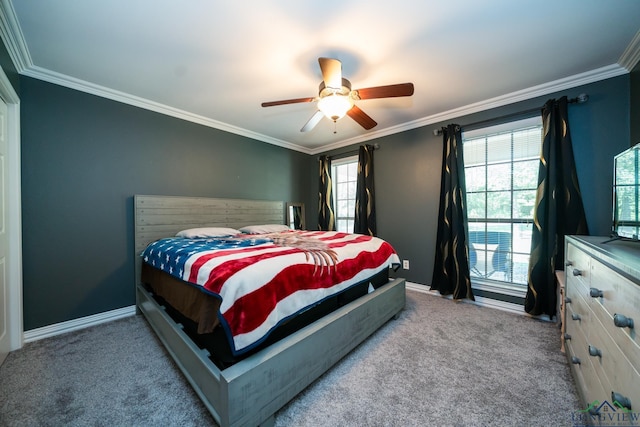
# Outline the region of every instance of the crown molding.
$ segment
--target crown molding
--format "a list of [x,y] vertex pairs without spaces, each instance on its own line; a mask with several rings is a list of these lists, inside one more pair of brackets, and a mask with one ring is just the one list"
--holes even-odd
[[640,61],[640,31],[638,31],[635,36],[622,54],[618,62],[620,66],[624,67],[627,71],[631,72]]
[[33,63],[12,4],[11,0],[0,0],[0,35],[7,49],[11,59],[19,74],[26,69],[33,65]]
[[479,102],[446,111],[399,125],[371,132],[363,136],[343,140],[314,150],[311,154],[320,154],[324,152],[354,144],[360,143],[392,134],[398,133],[457,118],[467,115],[546,95],[629,73],[626,69],[617,64],[613,64],[583,73],[543,84]]

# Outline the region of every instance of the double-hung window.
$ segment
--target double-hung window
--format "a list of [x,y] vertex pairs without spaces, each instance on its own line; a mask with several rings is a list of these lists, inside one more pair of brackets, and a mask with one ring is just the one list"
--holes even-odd
[[334,201],[336,228],[337,231],[353,233],[354,229],[355,207],[357,180],[357,176],[358,156],[352,156],[332,161],[332,171],[331,171]]
[[490,286],[494,288],[515,290],[519,293],[526,289],[537,183],[542,136],[542,125],[540,117],[464,132],[463,140],[471,277],[474,287]]

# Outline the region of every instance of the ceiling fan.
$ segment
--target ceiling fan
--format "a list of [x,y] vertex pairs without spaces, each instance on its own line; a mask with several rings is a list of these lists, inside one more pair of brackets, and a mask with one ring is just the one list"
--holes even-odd
[[287,104],[313,102],[318,102],[318,110],[301,129],[301,133],[312,130],[324,116],[335,122],[346,115],[350,117],[368,131],[378,124],[355,104],[355,101],[380,98],[411,96],[414,92],[414,85],[410,83],[405,83],[352,90],[350,81],[342,77],[342,64],[338,59],[320,57],[319,63],[323,79],[319,86],[318,96],[267,102],[261,103],[262,107],[268,107]]

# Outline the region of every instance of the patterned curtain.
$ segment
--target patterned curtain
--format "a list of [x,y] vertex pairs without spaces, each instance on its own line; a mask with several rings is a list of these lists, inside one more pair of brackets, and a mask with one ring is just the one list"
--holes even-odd
[[450,125],[443,131],[443,159],[437,237],[434,268],[431,289],[437,290],[443,295],[452,294],[454,299],[467,298],[474,301],[470,278],[469,263],[469,254],[467,244],[467,230],[465,182],[463,152],[461,130],[458,125]]
[[319,200],[318,223],[318,230],[325,231],[335,231],[335,221],[332,194],[331,167],[331,159],[327,156],[321,156],[319,160]]
[[538,183],[534,214],[534,222],[529,269],[528,288],[525,301],[525,311],[533,315],[547,314],[552,318],[556,313],[557,296],[556,292],[555,269],[564,269],[564,236],[574,234],[588,234],[587,224],[576,172],[568,121],[568,97],[563,97],[558,101],[550,99],[542,109],[543,131],[543,138],[539,169]]
[[359,146],[359,154],[357,176],[356,201],[354,224],[354,233],[376,236],[376,214],[375,209],[374,174],[373,153],[375,149],[372,145]]

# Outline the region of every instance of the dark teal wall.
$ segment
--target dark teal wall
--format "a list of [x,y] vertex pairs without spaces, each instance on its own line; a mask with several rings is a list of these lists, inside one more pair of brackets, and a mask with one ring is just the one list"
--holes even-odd
[[10,82],[17,94],[20,94],[19,77],[17,71],[3,42],[0,40],[0,66],[4,72],[7,76]]
[[[588,103],[569,105],[569,116],[578,175],[591,234],[606,235],[610,234],[613,156],[629,147],[630,76],[625,75],[557,93],[462,117],[370,141],[367,143],[379,143],[380,149],[374,152],[378,235],[393,244],[401,258],[410,260],[410,271],[399,270],[397,274],[417,283],[431,285],[437,226],[438,205],[442,151],[442,137],[433,136],[433,130],[451,123],[465,125],[535,108],[541,108],[547,99],[565,95],[571,98],[586,92],[590,97]],[[342,152],[353,151],[355,147],[351,146],[325,153],[338,158]],[[317,209],[316,199],[312,208]],[[316,177],[312,185],[317,185]]]
[[311,156],[189,122],[177,119],[23,76],[21,80],[22,182],[24,311],[24,329],[28,330],[134,304],[133,194],[154,194],[295,201],[306,200],[310,177],[308,167]]
[[631,83],[630,118],[631,146],[640,143],[640,62],[632,71],[630,75]]

